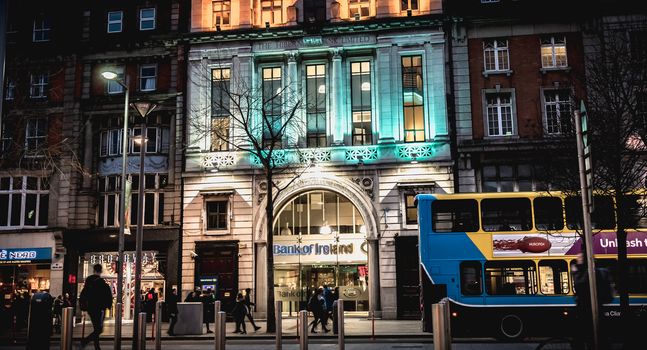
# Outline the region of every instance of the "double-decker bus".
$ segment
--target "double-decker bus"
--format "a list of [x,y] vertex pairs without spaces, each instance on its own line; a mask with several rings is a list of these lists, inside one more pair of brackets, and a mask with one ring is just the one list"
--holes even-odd
[[[582,251],[582,210],[580,197],[566,197],[559,193],[535,192],[447,194],[421,194],[416,197],[419,222],[419,244],[422,306],[425,329],[430,323],[430,304],[441,295],[449,298],[452,334],[462,336],[495,336],[506,339],[515,339],[530,335],[555,335],[562,331],[573,332],[572,316],[575,304],[571,270],[578,253]],[[641,199],[629,197],[635,201],[636,214],[629,226],[627,241],[629,261],[628,268],[628,285],[631,308],[642,307],[647,303],[647,221],[639,215]],[[597,266],[607,267],[614,277],[617,258],[617,245],[612,197],[595,196],[592,216],[593,248]],[[612,303],[604,305],[601,311],[607,328],[614,317],[621,315],[617,296]]]

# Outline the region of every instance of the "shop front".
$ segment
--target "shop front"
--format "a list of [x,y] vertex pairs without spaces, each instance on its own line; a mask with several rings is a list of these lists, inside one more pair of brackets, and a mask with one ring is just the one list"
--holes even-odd
[[364,221],[359,212],[347,198],[331,191],[317,190],[300,194],[285,205],[280,211],[275,222],[273,247],[274,263],[275,299],[283,301],[283,312],[293,313],[304,308],[308,299],[317,288],[326,286],[332,289],[336,297],[345,299],[344,307],[348,311],[369,311],[368,250]]
[[39,291],[50,291],[52,252],[52,248],[48,247],[39,247],[37,248],[0,248],[0,285],[5,303],[11,303],[12,293],[27,293],[32,294]]
[[[156,251],[142,251],[142,266],[141,289],[139,293],[135,293],[135,271],[136,253],[132,251],[128,251],[124,253],[123,276],[124,295],[123,316],[124,319],[132,319],[135,297],[140,296],[152,288],[158,293],[159,300],[163,300],[166,287],[166,281],[163,272],[160,268],[160,254]],[[106,281],[111,288],[113,294],[113,298],[116,298],[118,277],[117,270],[117,252],[90,252],[84,254],[81,258],[79,266],[79,274],[82,278],[78,285],[78,290],[81,291],[83,287],[85,279],[89,276],[93,274],[93,266],[100,263],[103,267],[102,278]],[[113,318],[116,299],[113,299],[113,307],[106,315],[107,318]]]

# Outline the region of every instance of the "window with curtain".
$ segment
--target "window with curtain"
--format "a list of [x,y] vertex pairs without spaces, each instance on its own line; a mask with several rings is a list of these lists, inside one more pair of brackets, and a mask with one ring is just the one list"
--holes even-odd
[[403,96],[404,122],[404,142],[421,142],[425,140],[424,111],[423,79],[422,70],[422,56],[419,55],[415,56],[408,56],[402,57],[402,74]]

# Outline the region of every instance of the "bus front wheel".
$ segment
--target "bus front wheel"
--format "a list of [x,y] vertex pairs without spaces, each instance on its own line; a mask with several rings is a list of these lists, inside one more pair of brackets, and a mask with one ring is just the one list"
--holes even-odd
[[522,338],[524,331],[524,324],[522,319],[518,316],[514,314],[507,314],[502,317],[500,321],[499,332],[499,337],[504,340],[517,340]]

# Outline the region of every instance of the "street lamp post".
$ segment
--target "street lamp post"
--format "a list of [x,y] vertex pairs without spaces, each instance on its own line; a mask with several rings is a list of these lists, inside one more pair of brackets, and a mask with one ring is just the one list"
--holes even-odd
[[[144,172],[144,166],[146,147],[146,116],[157,107],[157,104],[149,102],[142,102],[129,103],[129,90],[127,84],[117,79],[118,75],[113,72],[106,71],[101,74],[105,79],[114,81],[124,88],[125,93],[124,116],[124,126],[122,138],[123,142],[122,157],[122,178],[121,185],[120,218],[119,239],[117,269],[117,303],[120,308],[123,300],[123,265],[125,222],[126,210],[125,206],[126,202],[126,180],[128,145],[128,110],[129,106],[134,107],[142,119],[140,141],[139,183],[138,194],[138,208],[136,241],[134,303],[133,332],[133,349],[137,349],[139,344],[137,343],[138,323],[138,315],[141,309],[141,302],[139,292],[141,288],[141,283],[143,231]],[[121,349],[121,338],[122,322],[121,317],[116,321],[115,328],[115,338],[114,349]]]
[[[128,119],[129,97],[129,90],[127,84],[127,78],[125,83],[117,79],[117,74],[113,72],[107,71],[102,73],[103,78],[114,81],[123,87],[125,92],[124,113],[122,141],[122,161],[120,207],[118,243],[118,257],[116,266],[117,272],[117,303],[116,307],[120,308],[123,304],[123,271],[124,249],[125,219],[126,187],[126,182],[128,147]],[[115,320],[115,336],[114,349],[121,349],[122,316]],[[117,315],[121,315],[120,309]]]
[[[137,221],[135,273],[135,299],[134,312],[135,316],[139,315],[141,308],[141,300],[140,296],[141,284],[142,256],[143,233],[144,217],[143,213],[144,203],[144,191],[145,183],[144,178],[145,174],[144,170],[145,166],[145,155],[147,146],[146,141],[146,116],[158,106],[150,102],[137,102],[132,105],[142,118],[139,141],[140,147],[139,179],[138,190],[138,200],[137,204],[138,208]],[[138,317],[134,317],[133,326],[133,349],[138,348],[138,340],[139,321]],[[134,139],[135,143],[138,140]]]

